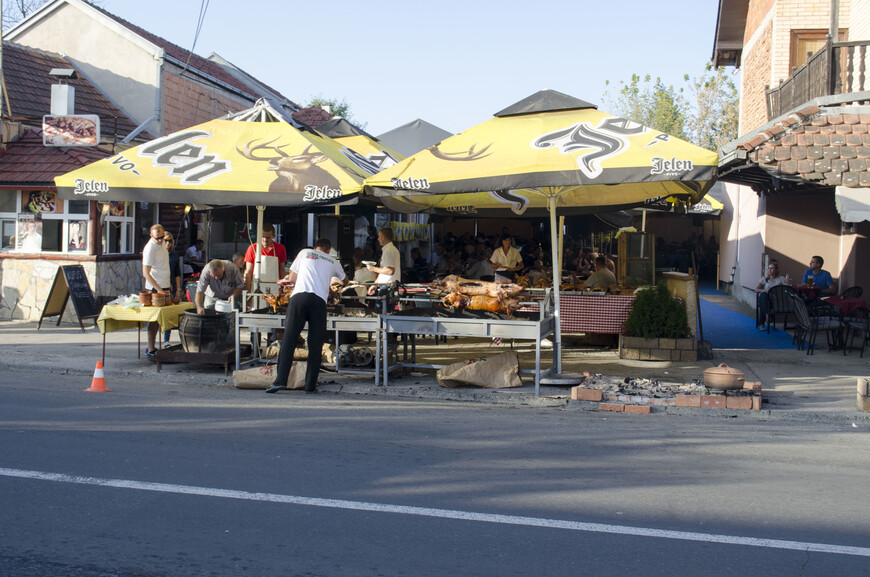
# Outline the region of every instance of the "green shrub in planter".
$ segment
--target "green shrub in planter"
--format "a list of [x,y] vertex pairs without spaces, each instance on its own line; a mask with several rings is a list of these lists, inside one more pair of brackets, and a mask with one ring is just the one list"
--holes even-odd
[[630,313],[624,325],[624,333],[628,336],[648,338],[684,338],[690,335],[686,311],[681,301],[672,296],[664,283],[660,283],[655,287],[642,290],[637,293],[634,299]]

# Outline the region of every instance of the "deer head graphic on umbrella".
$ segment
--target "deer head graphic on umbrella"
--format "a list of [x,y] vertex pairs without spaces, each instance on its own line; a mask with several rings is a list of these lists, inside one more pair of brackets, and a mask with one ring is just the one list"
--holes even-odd
[[[282,150],[283,146],[276,144],[277,138],[257,143],[260,139],[248,141],[240,151],[236,146],[237,153],[250,160],[270,162],[267,170],[276,172],[276,178],[270,185],[268,192],[305,193],[305,200],[323,200],[339,197],[341,193],[339,181],[325,169],[317,165],[329,159],[327,155],[317,150],[312,151],[312,144],[299,154],[290,155]],[[274,154],[260,155],[259,151],[269,151]]]

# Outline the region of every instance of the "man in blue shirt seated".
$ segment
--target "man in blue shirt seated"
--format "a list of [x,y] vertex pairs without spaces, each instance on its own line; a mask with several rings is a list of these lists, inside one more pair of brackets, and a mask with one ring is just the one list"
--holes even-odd
[[802,283],[807,284],[808,278],[813,277],[813,286],[818,287],[821,291],[821,295],[836,295],[838,290],[837,284],[833,279],[830,273],[822,269],[825,260],[820,256],[812,256],[810,263],[810,268],[806,270],[803,276]]

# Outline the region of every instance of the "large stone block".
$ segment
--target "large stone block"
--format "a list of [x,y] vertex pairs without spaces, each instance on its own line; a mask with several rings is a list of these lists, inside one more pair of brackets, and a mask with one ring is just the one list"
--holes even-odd
[[697,350],[684,350],[680,351],[681,357],[681,361],[688,362],[693,362],[697,361]]

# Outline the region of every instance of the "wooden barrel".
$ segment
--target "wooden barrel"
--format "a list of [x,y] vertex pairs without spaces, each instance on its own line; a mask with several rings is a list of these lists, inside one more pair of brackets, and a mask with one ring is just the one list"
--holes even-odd
[[183,350],[190,353],[219,353],[233,350],[235,345],[235,329],[233,313],[217,313],[213,311],[208,311],[204,314],[198,314],[194,311],[185,311],[179,323],[179,331]]

